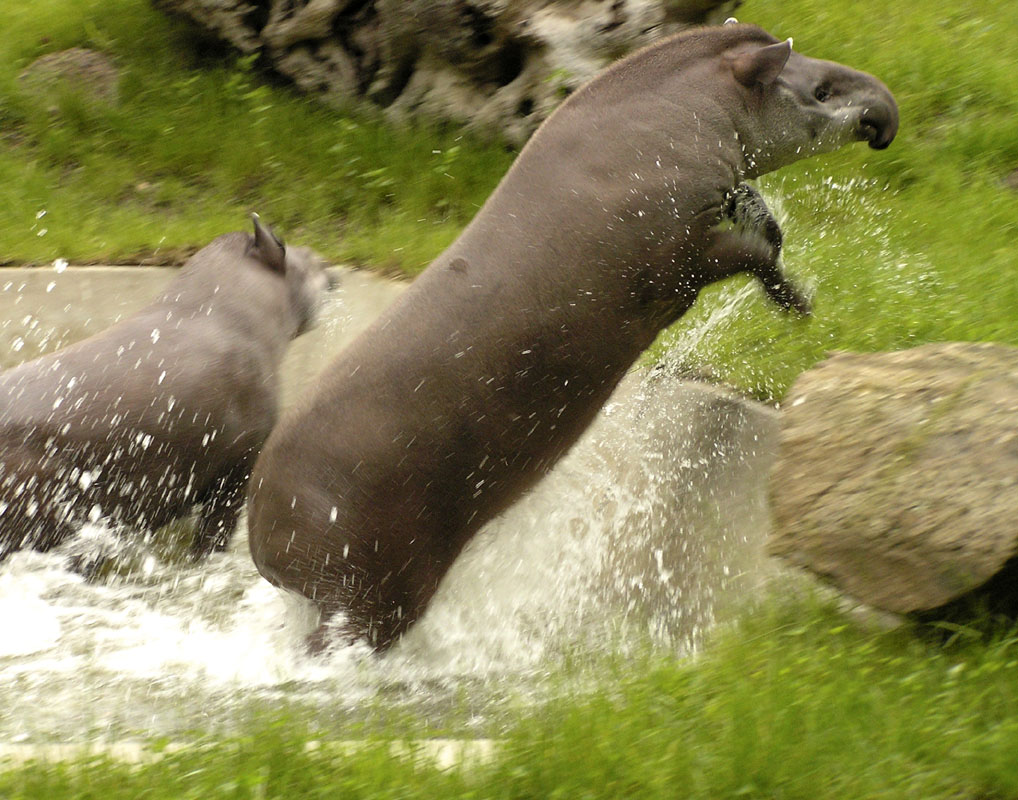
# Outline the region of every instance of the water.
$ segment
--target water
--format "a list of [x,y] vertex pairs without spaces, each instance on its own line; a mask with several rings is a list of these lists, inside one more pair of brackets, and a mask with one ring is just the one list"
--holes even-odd
[[[370,719],[381,703],[439,721],[467,702],[479,726],[504,703],[530,702],[540,697],[546,678],[565,659],[653,644],[675,654],[690,652],[727,606],[752,592],[764,575],[762,546],[767,526],[765,482],[778,430],[774,413],[707,386],[692,389],[666,368],[631,374],[581,442],[540,486],[479,535],[452,570],[424,619],[384,658],[373,657],[363,646],[339,646],[320,659],[306,656],[302,640],[316,622],[305,602],[267,585],[253,568],[242,528],[229,550],[195,566],[168,556],[161,542],[130,542],[127,572],[88,582],[67,567],[67,550],[123,549],[115,533],[91,526],[59,553],[18,553],[0,567],[0,741],[27,742],[185,735],[191,730],[230,731],[255,708],[295,704],[326,720]],[[392,298],[372,283],[358,300],[350,284],[320,330],[296,345],[288,363],[293,393],[315,373],[322,352],[331,352]],[[724,301],[725,314],[736,313],[744,298],[738,293]]]

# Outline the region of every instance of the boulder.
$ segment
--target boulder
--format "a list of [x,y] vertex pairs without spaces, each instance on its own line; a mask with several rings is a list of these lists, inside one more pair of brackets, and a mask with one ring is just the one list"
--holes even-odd
[[800,376],[783,404],[779,457],[772,472],[770,492],[775,525],[768,543],[769,552],[828,580],[839,589],[873,607],[901,614],[930,612],[977,597],[988,599],[993,608],[1012,609],[1017,594],[1013,577],[1018,536],[1018,349],[990,343],[945,343],[896,352],[865,354],[839,353]]
[[742,0],[434,0],[152,0],[158,8],[182,16],[246,54],[259,52],[269,67],[293,81],[302,90],[343,106],[360,99],[385,109],[388,116],[399,121],[417,115],[494,131],[514,142],[523,142],[560,100],[612,60],[667,33],[692,24],[722,21]]

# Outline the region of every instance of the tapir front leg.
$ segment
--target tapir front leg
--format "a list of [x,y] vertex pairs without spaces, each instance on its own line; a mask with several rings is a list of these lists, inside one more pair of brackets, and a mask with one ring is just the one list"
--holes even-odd
[[783,242],[783,234],[779,224],[762,196],[754,187],[747,183],[740,183],[726,196],[723,208],[723,214],[735,227],[747,232],[762,235],[775,250],[777,254],[775,260],[780,253]]
[[792,283],[784,274],[776,262],[769,265],[752,270],[753,274],[761,281],[767,294],[773,302],[786,311],[793,310],[801,316],[809,316],[812,312],[811,302],[805,293]]
[[804,292],[797,288],[783,273],[779,265],[783,236],[780,226],[760,194],[748,184],[742,182],[728,194],[722,207],[723,220],[732,224],[712,231],[712,239],[706,253],[708,262],[717,265],[718,278],[741,272],[750,272],[760,280],[771,300],[784,310],[794,310],[801,315],[811,314],[811,305]]
[[215,481],[214,485],[203,499],[197,525],[190,549],[190,555],[193,560],[200,560],[213,552],[225,550],[236,528],[246,497],[246,488],[250,466],[245,463],[233,469]]
[[769,298],[784,310],[793,310],[804,316],[811,314],[811,304],[805,294],[786,278],[777,262],[778,252],[764,237],[735,229],[718,229],[711,231],[711,240],[705,252],[705,259],[714,272],[713,280],[748,271],[760,280]]

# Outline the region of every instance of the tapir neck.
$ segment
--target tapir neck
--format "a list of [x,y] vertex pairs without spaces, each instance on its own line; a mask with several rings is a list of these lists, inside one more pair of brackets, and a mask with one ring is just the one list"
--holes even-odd
[[539,132],[462,235],[429,269],[444,275],[441,281],[478,295],[497,286],[500,299],[492,296],[490,302],[504,302],[518,284],[530,304],[579,312],[596,302],[598,323],[611,328],[613,338],[632,336],[634,349],[645,347],[658,331],[694,301],[698,287],[690,284],[688,265],[698,263],[707,230],[716,224],[725,193],[738,183],[746,169],[740,141],[732,132],[728,115],[708,96],[677,110],[665,122],[661,108],[652,109],[653,97],[641,95],[633,97],[604,97],[604,101],[627,106],[621,116],[629,122],[624,129],[604,126],[604,113],[598,102],[577,103],[561,110]]

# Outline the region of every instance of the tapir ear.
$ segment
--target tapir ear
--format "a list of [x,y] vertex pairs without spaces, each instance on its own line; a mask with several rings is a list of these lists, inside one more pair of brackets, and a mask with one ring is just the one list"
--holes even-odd
[[254,248],[261,260],[270,268],[281,272],[285,271],[285,246],[268,227],[262,224],[258,214],[253,213],[252,218],[254,226]]
[[732,62],[733,73],[736,80],[745,87],[751,88],[757,85],[770,85],[775,81],[787,62],[792,49],[792,40],[785,41],[743,53],[735,57]]

